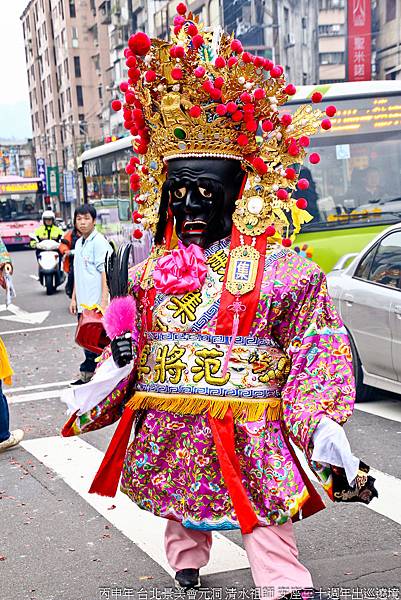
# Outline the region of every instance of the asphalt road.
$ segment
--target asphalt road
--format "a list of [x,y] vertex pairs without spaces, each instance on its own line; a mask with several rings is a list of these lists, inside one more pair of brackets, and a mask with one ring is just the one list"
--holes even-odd
[[[172,580],[165,568],[162,544],[163,522],[138,510],[125,498],[108,499],[89,496],[85,491],[113,432],[113,426],[78,438],[61,439],[58,432],[66,419],[65,406],[59,399],[68,382],[76,378],[82,353],[74,344],[75,320],[68,314],[68,299],[63,290],[49,298],[36,279],[36,263],[33,251],[14,252],[16,299],[14,313],[0,306],[0,333],[9,351],[15,373],[12,389],[7,391],[10,402],[11,428],[22,427],[26,433],[23,445],[0,455],[0,600],[92,600],[103,598],[136,598],[140,600],[166,600],[173,596],[164,590],[172,587]],[[378,393],[374,402],[358,407],[346,428],[354,452],[378,471],[380,499],[369,508],[361,505],[333,505],[327,500],[328,509],[295,525],[301,559],[311,571],[317,588],[331,589],[335,596],[354,600],[400,597],[401,576],[401,402],[399,398]],[[216,537],[214,558],[202,581],[209,590],[201,600],[245,600],[251,597],[252,580],[243,555],[241,535],[229,532]],[[32,314],[50,312],[40,324]]]

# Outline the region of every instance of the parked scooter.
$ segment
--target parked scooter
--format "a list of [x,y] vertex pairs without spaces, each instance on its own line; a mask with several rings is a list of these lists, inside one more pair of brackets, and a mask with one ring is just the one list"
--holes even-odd
[[46,288],[47,295],[53,294],[56,290],[65,280],[65,274],[61,267],[60,259],[60,255],[58,251],[59,243],[54,240],[42,240],[36,244],[38,267],[38,274],[40,283]]

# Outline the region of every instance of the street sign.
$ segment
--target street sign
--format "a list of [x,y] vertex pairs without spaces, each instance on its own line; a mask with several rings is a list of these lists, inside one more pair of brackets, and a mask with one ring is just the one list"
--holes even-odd
[[47,166],[47,179],[48,191],[48,195],[53,196],[59,196],[60,189],[59,186],[59,170],[58,166]]
[[37,158],[36,161],[36,167],[38,178],[39,176],[42,181],[43,192],[46,193],[47,189],[46,172],[46,164],[44,159],[42,158]]
[[63,175],[64,193],[64,199],[65,203],[74,203],[76,200],[75,177],[73,171],[64,171]]

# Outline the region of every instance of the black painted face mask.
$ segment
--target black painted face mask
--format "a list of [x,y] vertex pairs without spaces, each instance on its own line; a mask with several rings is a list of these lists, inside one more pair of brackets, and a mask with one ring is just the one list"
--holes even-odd
[[175,159],[168,162],[167,179],[163,187],[159,214],[160,216],[155,238],[156,243],[162,242],[167,219],[167,210],[169,205],[174,217],[177,236],[186,247],[193,243],[205,248],[209,246],[214,242],[229,235],[232,227],[232,216],[245,174],[242,169],[240,161],[229,159]]

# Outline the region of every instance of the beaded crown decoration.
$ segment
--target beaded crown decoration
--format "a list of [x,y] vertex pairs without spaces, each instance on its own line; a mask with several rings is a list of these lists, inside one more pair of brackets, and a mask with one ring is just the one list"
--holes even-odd
[[[124,97],[124,105],[116,98],[111,104],[115,110],[123,109],[124,125],[134,137],[133,148],[143,159],[133,156],[125,169],[130,176],[130,185],[142,210],[134,214],[134,221],[154,231],[157,223],[161,189],[166,177],[166,161],[173,158],[200,157],[239,159],[248,177],[241,197],[237,200],[233,220],[238,230],[248,236],[266,235],[288,246],[303,223],[311,220],[305,198],[292,199],[291,194],[297,188],[306,189],[309,184],[306,179],[299,179],[299,169],[305,158],[310,136],[321,128],[330,129],[330,120],[310,105],[301,106],[293,116],[279,109],[296,90],[294,86],[286,83],[282,67],[265,58],[245,52],[240,41],[221,31],[210,31],[180,2],[171,32],[171,42],[148,38],[146,34],[138,32],[130,37],[125,53],[129,79],[119,85]],[[313,152],[308,159],[312,162],[319,162],[319,156]],[[327,116],[333,116],[336,107],[327,107]],[[321,101],[321,94],[315,93],[312,102]],[[140,237],[140,230],[136,230],[133,237]]]

